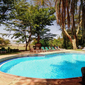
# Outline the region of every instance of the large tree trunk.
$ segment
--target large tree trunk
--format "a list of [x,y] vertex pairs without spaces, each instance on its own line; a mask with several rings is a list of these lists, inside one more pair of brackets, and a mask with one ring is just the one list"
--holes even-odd
[[31,50],[31,46],[30,45],[31,41],[30,40],[28,44],[29,46],[29,52]]
[[65,28],[63,30],[65,33],[67,37],[68,37],[72,44],[73,48],[73,49],[77,49],[76,40],[77,42],[76,36],[73,40],[71,37],[68,33]]
[[[27,47],[29,44],[29,51],[30,49],[30,45],[32,33],[31,30],[31,25],[30,28],[30,33],[28,41],[26,39],[26,49],[25,49],[27,52]],[[29,31],[29,28],[28,29]]]
[[76,44],[77,40],[76,38],[74,39],[68,37],[72,44],[73,49],[77,49],[77,42]]
[[72,39],[72,43],[73,49],[77,49],[76,40],[77,39]]
[[85,44],[85,3],[83,3],[82,12],[82,31],[83,29],[82,33],[83,37],[82,35],[82,42],[83,46],[85,46],[84,42]]
[[65,33],[62,31],[63,37],[63,46],[66,50],[67,48],[67,38],[65,37],[67,37]]

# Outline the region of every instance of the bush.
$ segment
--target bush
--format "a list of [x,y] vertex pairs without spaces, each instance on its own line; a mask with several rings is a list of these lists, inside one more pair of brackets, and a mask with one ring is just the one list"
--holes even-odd
[[12,49],[9,47],[8,46],[7,52],[10,53],[15,52],[19,52],[19,49]]

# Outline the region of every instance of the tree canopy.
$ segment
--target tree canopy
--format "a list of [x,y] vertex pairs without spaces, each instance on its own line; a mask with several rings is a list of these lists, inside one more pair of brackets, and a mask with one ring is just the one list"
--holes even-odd
[[[5,21],[9,19],[9,15],[8,15],[13,8],[14,4],[13,6],[15,0],[0,0],[0,24],[4,22],[2,21]],[[16,0],[16,1],[17,1],[18,0]]]
[[[49,26],[52,25],[52,22],[55,20],[55,15],[54,15],[55,9],[51,7],[51,8],[40,8],[37,6],[34,7],[32,6],[32,8],[31,9],[32,11],[31,11],[31,15],[32,15],[32,25],[34,29],[34,33],[35,33],[35,35],[38,37],[38,42],[39,42],[39,39],[41,34],[44,34],[46,29],[47,30],[46,27],[48,24]],[[35,10],[34,10],[35,7]],[[33,10],[32,10],[33,9]]]
[[[76,42],[77,42],[77,38],[79,31],[79,30],[81,26],[83,30],[85,28],[83,24],[85,24],[84,18],[85,16],[84,14],[83,16],[83,12],[85,15],[84,11],[85,10],[84,7],[84,0],[56,0],[56,6],[55,4],[56,10],[56,15],[57,23],[61,26],[62,30],[63,32],[64,30],[64,32],[69,39],[72,44],[72,45],[74,49],[77,49]],[[67,31],[67,28],[69,28],[71,32],[71,36]]]
[[[44,34],[45,34],[49,31],[48,28],[45,27],[48,25],[52,25],[52,23],[55,19],[55,14],[54,16],[55,9],[53,7],[49,8],[39,8],[39,6],[37,5],[35,6],[31,5],[27,2],[23,0],[22,1],[16,2],[15,1],[14,9],[10,14],[11,20],[8,21],[6,25],[7,26],[8,26],[6,30],[9,31],[14,31],[13,37],[14,36],[16,38],[20,38],[21,41],[26,42],[26,46],[28,46],[29,43],[32,39],[32,35],[38,38],[38,43],[39,41],[39,39],[43,37],[40,36],[44,36],[45,38]],[[50,35],[51,37],[51,34]]]
[[0,47],[7,46],[9,43],[10,45],[10,40],[6,39],[4,39],[0,37]]

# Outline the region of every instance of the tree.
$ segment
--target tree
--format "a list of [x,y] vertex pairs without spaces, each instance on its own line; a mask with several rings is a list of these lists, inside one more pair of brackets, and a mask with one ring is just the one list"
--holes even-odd
[[54,34],[50,33],[50,29],[47,28],[45,29],[39,34],[40,38],[39,42],[36,37],[37,42],[36,40],[35,43],[36,44],[37,43],[41,43],[42,46],[49,46],[48,43],[48,41],[54,39],[52,38],[56,36],[56,34]]
[[23,0],[21,2],[17,3],[15,3],[15,8],[10,15],[12,17],[12,21],[10,23],[10,20],[7,24],[8,28],[5,30],[10,31],[14,31],[16,32],[12,35],[16,38],[20,38],[21,41],[26,42],[26,49],[27,51],[27,47],[30,42],[32,39],[31,35],[34,35],[38,37],[38,44],[39,42],[41,33],[43,36],[47,31],[48,29],[45,28],[47,24],[48,25],[52,25],[52,21],[55,20],[54,12],[55,12],[54,8],[40,8],[39,10],[39,6],[36,6],[30,5],[26,2]]
[[12,20],[8,21],[9,22],[5,25],[7,26],[6,30],[9,31],[13,31],[14,32],[12,38],[14,37],[15,38],[19,38],[19,41],[27,43],[26,44],[26,46],[25,50],[27,50],[27,47],[31,40],[31,32],[32,28],[30,22],[30,18],[29,20],[30,15],[28,13],[29,4],[24,0],[17,2],[14,3],[14,8],[15,8],[10,14],[10,16]]
[[3,47],[8,45],[9,43],[10,45],[10,40],[6,39],[4,39],[0,37],[0,47]]
[[49,8],[39,8],[39,6],[33,6],[35,7],[32,6],[31,8],[32,12],[31,10],[32,20],[32,25],[34,29],[34,32],[37,37],[37,40],[39,44],[40,36],[40,35],[45,33],[45,30],[49,30],[45,28],[48,24],[49,26],[53,24],[52,23],[55,19],[55,14],[54,16],[55,9],[53,7]]
[[0,0],[0,24],[4,23],[6,20],[9,20],[9,14],[11,10],[12,10],[14,5],[14,1],[18,1],[16,0]]
[[[79,31],[80,26],[82,26],[83,29],[84,26],[80,24],[85,23],[84,19],[82,22],[80,15],[81,16],[83,14],[84,10],[80,10],[83,9],[83,5],[82,5],[84,2],[84,0],[56,0],[56,7],[55,5],[56,9],[56,15],[57,23],[61,26],[62,30],[66,35],[69,39],[72,44],[73,48],[73,49],[77,49],[77,44],[76,46],[77,38]],[[71,30],[72,34],[71,35],[67,32],[67,28],[69,28]],[[76,16],[77,14],[79,18],[76,18]],[[82,20],[83,18],[85,16],[82,16]],[[81,5],[78,4],[79,2],[80,4]],[[79,12],[79,16],[78,14]]]
[[85,0],[81,0],[81,4],[82,16],[82,44],[84,44],[83,46],[85,46],[85,43],[84,45],[85,41]]
[[63,41],[63,39],[59,37],[57,38],[59,39],[55,39],[55,38],[51,40],[49,40],[49,46],[57,46],[62,47]]

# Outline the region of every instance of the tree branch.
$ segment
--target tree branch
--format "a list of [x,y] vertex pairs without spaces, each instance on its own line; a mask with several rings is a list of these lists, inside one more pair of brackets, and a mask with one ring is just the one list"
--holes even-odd
[[71,36],[70,36],[65,28],[65,25],[64,28],[61,27],[67,36],[70,40],[72,43],[72,39]]
[[77,36],[79,32],[79,28],[82,22],[81,20],[78,26],[78,28],[76,32],[76,34]]

